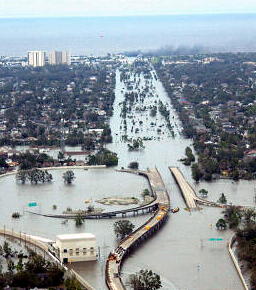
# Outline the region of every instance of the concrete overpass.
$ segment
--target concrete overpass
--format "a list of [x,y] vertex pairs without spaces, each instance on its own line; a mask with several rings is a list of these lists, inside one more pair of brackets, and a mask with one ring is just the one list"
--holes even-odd
[[222,207],[224,206],[210,201],[208,201],[198,197],[195,192],[195,191],[191,186],[186,180],[184,176],[181,172],[178,167],[168,167],[172,174],[179,187],[187,206],[189,210],[195,210],[198,208],[197,203],[199,203],[205,205],[214,206],[218,206]]
[[156,198],[157,209],[154,214],[149,220],[136,230],[127,237],[121,241],[113,252],[109,256],[106,262],[106,281],[107,285],[110,290],[124,290],[126,289],[122,281],[120,274],[122,263],[125,258],[129,255],[130,251],[134,249],[147,238],[156,233],[156,232],[167,219],[170,206],[170,201],[168,193],[165,187],[161,177],[159,173],[155,167],[154,169],[150,169],[147,173],[150,183],[152,191]]

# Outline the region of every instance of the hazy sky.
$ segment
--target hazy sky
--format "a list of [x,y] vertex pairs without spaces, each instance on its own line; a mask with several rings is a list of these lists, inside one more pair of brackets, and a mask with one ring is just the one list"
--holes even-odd
[[256,12],[256,0],[0,0],[0,17],[52,16],[85,16],[118,15],[148,15],[171,14],[177,14],[226,13]]

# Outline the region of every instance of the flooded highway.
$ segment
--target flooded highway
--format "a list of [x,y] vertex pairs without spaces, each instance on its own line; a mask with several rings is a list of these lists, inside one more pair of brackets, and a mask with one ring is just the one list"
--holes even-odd
[[[114,109],[114,113],[110,120],[110,125],[114,142],[107,147],[118,154],[119,159],[118,170],[122,167],[126,168],[130,162],[135,161],[139,163],[139,169],[144,170],[156,166],[163,179],[170,196],[172,208],[179,207],[181,211],[170,216],[163,228],[153,237],[144,242],[124,263],[122,273],[124,282],[130,273],[131,274],[142,269],[150,269],[161,275],[163,290],[171,289],[194,290],[243,290],[242,285],[228,253],[227,243],[232,235],[231,231],[218,231],[214,225],[221,216],[221,209],[201,206],[201,210],[190,212],[184,209],[186,205],[167,166],[178,166],[197,193],[200,189],[204,188],[208,190],[208,199],[216,202],[223,191],[229,203],[243,205],[255,205],[253,200],[255,181],[240,181],[235,183],[230,180],[219,180],[208,183],[204,182],[197,184],[191,179],[191,169],[182,164],[179,160],[184,157],[186,147],[192,145],[192,140],[184,138],[180,133],[182,129],[176,113],[171,106],[170,101],[159,80],[153,77],[155,72],[151,71],[152,78],[146,79],[142,74],[134,76],[130,71],[130,81],[135,90],[144,91],[148,88],[143,101],[139,99],[132,107],[126,118],[126,130],[124,130],[124,119],[121,115],[125,92],[129,91],[126,84],[120,80],[121,71],[117,71]],[[37,207],[33,210],[45,213],[60,213],[68,207],[75,209],[83,209],[88,205],[83,202],[87,199],[92,198],[92,204],[96,207],[102,207],[107,211],[119,209],[128,207],[115,205],[107,206],[95,202],[100,198],[112,196],[132,196],[141,198],[140,194],[145,188],[149,188],[147,180],[142,177],[127,173],[116,172],[114,167],[109,169],[75,170],[76,181],[70,186],[65,185],[62,179],[63,170],[53,170],[53,182],[45,185],[23,185],[16,183],[14,175],[0,178],[0,210],[2,214],[1,225],[19,231],[54,239],[57,234],[65,233],[88,232],[95,234],[100,251],[100,257],[98,262],[79,263],[75,265],[75,269],[96,289],[107,289],[104,276],[105,260],[111,250],[116,246],[117,242],[113,229],[115,219],[103,220],[88,220],[80,227],[75,227],[75,222],[71,220],[64,225],[61,220],[41,217],[25,213],[29,202],[37,202]],[[170,121],[173,127],[174,138],[167,126],[166,121],[157,109],[156,116],[151,116],[150,111],[154,105],[158,106],[159,100],[166,105],[170,113]],[[145,149],[133,151],[129,150],[124,135],[129,139],[143,137],[152,139],[143,141]],[[137,227],[144,223],[151,215],[128,217]],[[12,212],[22,212],[22,217],[16,221],[11,218]],[[222,237],[222,241],[210,241],[208,239]],[[57,209],[53,211],[52,204],[57,205]]]

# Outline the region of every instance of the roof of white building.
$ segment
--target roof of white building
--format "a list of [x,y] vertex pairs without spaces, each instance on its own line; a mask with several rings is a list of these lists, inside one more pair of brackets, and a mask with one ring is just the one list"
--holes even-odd
[[57,235],[56,238],[60,240],[68,240],[85,239],[95,239],[95,235],[94,235],[90,233],[77,233],[75,234],[65,234]]

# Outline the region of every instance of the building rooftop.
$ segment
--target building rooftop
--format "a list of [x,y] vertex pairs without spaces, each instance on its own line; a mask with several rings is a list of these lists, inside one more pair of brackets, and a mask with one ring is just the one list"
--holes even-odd
[[94,235],[90,233],[77,233],[75,234],[65,234],[57,235],[56,238],[60,240],[67,240],[84,239],[95,239],[95,235]]

